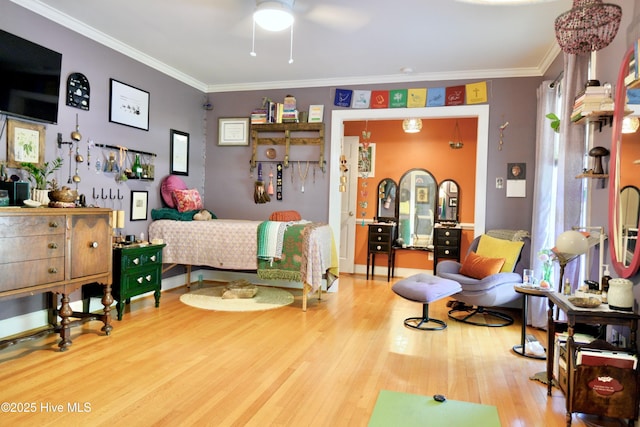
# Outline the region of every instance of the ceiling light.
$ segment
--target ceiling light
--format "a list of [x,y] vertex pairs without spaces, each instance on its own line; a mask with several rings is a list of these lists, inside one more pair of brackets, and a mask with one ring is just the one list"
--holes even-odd
[[403,120],[402,125],[403,129],[405,133],[417,133],[421,131],[422,127],[422,120],[419,118],[408,118]]
[[294,0],[257,0],[257,6],[253,16],[255,24],[256,23],[265,30],[277,32],[288,28],[292,25],[294,20],[293,11],[293,6]]
[[603,4],[601,0],[573,0],[573,8],[557,17],[555,23],[556,38],[563,52],[577,55],[600,50],[609,45],[616,36],[622,16],[622,10],[620,6],[613,4]]
[[623,120],[621,132],[626,134],[629,133],[634,133],[639,129],[640,125],[640,119],[637,117],[625,117]]

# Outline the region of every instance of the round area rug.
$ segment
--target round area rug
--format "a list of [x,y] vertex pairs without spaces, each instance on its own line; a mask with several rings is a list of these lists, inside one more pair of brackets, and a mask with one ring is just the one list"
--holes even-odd
[[182,295],[180,299],[182,303],[194,307],[208,310],[241,312],[246,311],[259,311],[275,309],[291,304],[294,300],[294,296],[289,292],[285,290],[277,288],[265,286],[259,286],[256,295],[252,298],[222,299],[221,296],[225,286],[217,286],[198,289]]

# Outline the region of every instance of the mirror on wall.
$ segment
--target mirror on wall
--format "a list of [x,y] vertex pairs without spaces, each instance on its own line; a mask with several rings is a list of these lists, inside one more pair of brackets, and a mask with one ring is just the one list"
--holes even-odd
[[403,174],[399,182],[397,191],[398,209],[398,236],[407,247],[433,247],[433,230],[437,208],[437,184],[433,175],[428,170],[415,168],[409,170]]
[[[640,190],[634,185],[626,185],[620,192],[620,206],[622,233],[622,247],[624,254],[621,260],[625,266],[629,266],[631,262],[635,250],[638,233],[638,226],[640,218]],[[625,143],[623,137],[623,144]]]
[[628,64],[634,53],[634,49],[630,48],[626,53],[621,65],[616,86],[612,135],[609,186],[609,249],[613,267],[619,277],[628,278],[636,274],[640,265],[640,246],[635,244],[633,237],[637,237],[637,229],[638,223],[636,207],[633,207],[634,190],[623,191],[626,186],[640,187],[638,175],[640,165],[636,164],[635,160],[640,159],[638,152],[634,152],[637,146],[637,142],[640,137],[636,133],[622,134],[622,125],[625,114],[627,95],[624,80],[628,73]]
[[397,189],[397,184],[392,178],[384,178],[379,182],[378,187],[377,208],[376,212],[377,212],[376,220],[383,222],[397,222],[397,205],[396,201]]
[[460,201],[460,195],[458,183],[451,179],[446,179],[439,184],[438,189],[438,209],[437,222],[444,223],[456,223],[459,221],[458,208]]

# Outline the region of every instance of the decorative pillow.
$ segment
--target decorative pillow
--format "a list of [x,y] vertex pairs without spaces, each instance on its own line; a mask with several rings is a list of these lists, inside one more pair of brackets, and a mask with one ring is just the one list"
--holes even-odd
[[504,257],[505,261],[500,272],[513,272],[514,268],[524,244],[524,241],[512,241],[496,238],[483,234],[480,238],[476,253],[486,257],[495,258]]
[[460,274],[477,279],[482,279],[486,277],[497,273],[501,271],[501,269],[505,263],[505,258],[491,258],[478,255],[474,252],[469,252],[460,269]]
[[292,210],[287,210],[283,211],[275,211],[270,215],[269,220],[272,221],[283,221],[281,222],[297,221],[301,220],[301,216],[298,211]]
[[176,208],[179,212],[184,212],[194,210],[203,210],[203,204],[199,193],[197,189],[188,189],[186,190],[174,190],[173,195],[173,201]]
[[176,208],[173,198],[173,194],[174,190],[186,190],[188,187],[181,178],[175,175],[169,175],[162,180],[161,187],[161,196],[164,202],[168,207],[172,208]]

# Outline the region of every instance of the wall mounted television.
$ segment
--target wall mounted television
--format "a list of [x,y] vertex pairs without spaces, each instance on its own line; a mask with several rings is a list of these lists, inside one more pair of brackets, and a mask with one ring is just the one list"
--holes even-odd
[[57,123],[60,85],[62,54],[2,30],[0,30],[0,113],[46,123]]

